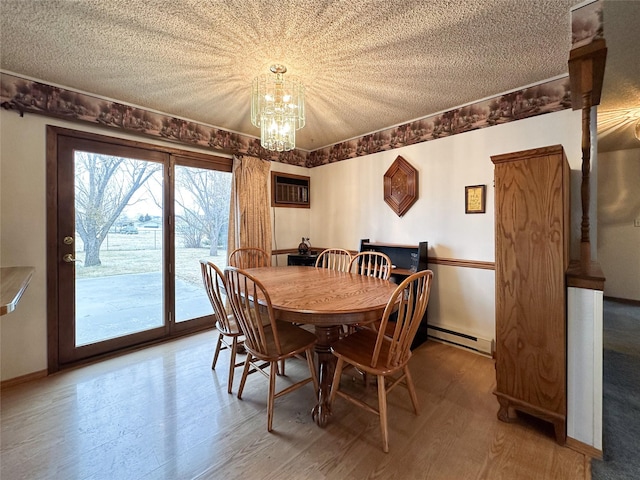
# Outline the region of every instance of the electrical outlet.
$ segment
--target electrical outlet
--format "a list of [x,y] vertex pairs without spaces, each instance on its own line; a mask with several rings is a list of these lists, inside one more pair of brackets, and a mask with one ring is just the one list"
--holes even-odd
[[640,227],[640,217],[634,219],[634,227]]

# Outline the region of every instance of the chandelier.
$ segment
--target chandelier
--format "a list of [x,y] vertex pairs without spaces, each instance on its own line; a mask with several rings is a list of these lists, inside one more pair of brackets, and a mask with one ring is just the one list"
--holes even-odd
[[295,148],[295,131],[305,126],[304,97],[304,85],[293,79],[285,81],[283,75],[287,70],[285,66],[277,64],[271,66],[270,71],[275,75],[260,75],[253,79],[251,105],[251,121],[253,125],[261,129],[261,146],[266,149],[274,151],[288,151]]

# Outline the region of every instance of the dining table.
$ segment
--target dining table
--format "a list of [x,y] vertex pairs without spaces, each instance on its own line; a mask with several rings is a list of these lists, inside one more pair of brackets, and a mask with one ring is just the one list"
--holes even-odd
[[380,319],[392,294],[397,286],[390,281],[358,274],[308,266],[273,266],[246,269],[244,270],[259,280],[264,286],[270,298],[277,320],[300,324],[313,325],[317,339],[315,347],[318,372],[319,389],[317,403],[312,410],[312,417],[316,424],[322,427],[326,425],[331,414],[329,396],[336,360],[331,350],[331,345],[340,338],[343,325],[366,324]]

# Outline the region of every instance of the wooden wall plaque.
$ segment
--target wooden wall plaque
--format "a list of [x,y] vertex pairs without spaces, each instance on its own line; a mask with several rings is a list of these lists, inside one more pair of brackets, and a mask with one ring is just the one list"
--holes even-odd
[[416,169],[405,160],[402,156],[399,155],[384,175],[384,200],[399,217],[403,216],[418,198],[418,173]]

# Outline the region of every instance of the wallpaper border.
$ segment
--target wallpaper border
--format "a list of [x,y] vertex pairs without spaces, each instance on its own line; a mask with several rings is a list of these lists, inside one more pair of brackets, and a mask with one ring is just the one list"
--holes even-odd
[[262,148],[258,138],[163,114],[64,88],[50,85],[0,71],[0,107],[19,112],[21,116],[26,112],[74,121],[84,122],[184,144],[202,147],[227,154],[248,155],[271,161],[311,168],[348,159],[403,147],[553,112],[571,108],[569,75],[499,95],[438,114],[424,117],[413,121],[308,152],[298,149],[287,152],[271,152]]

